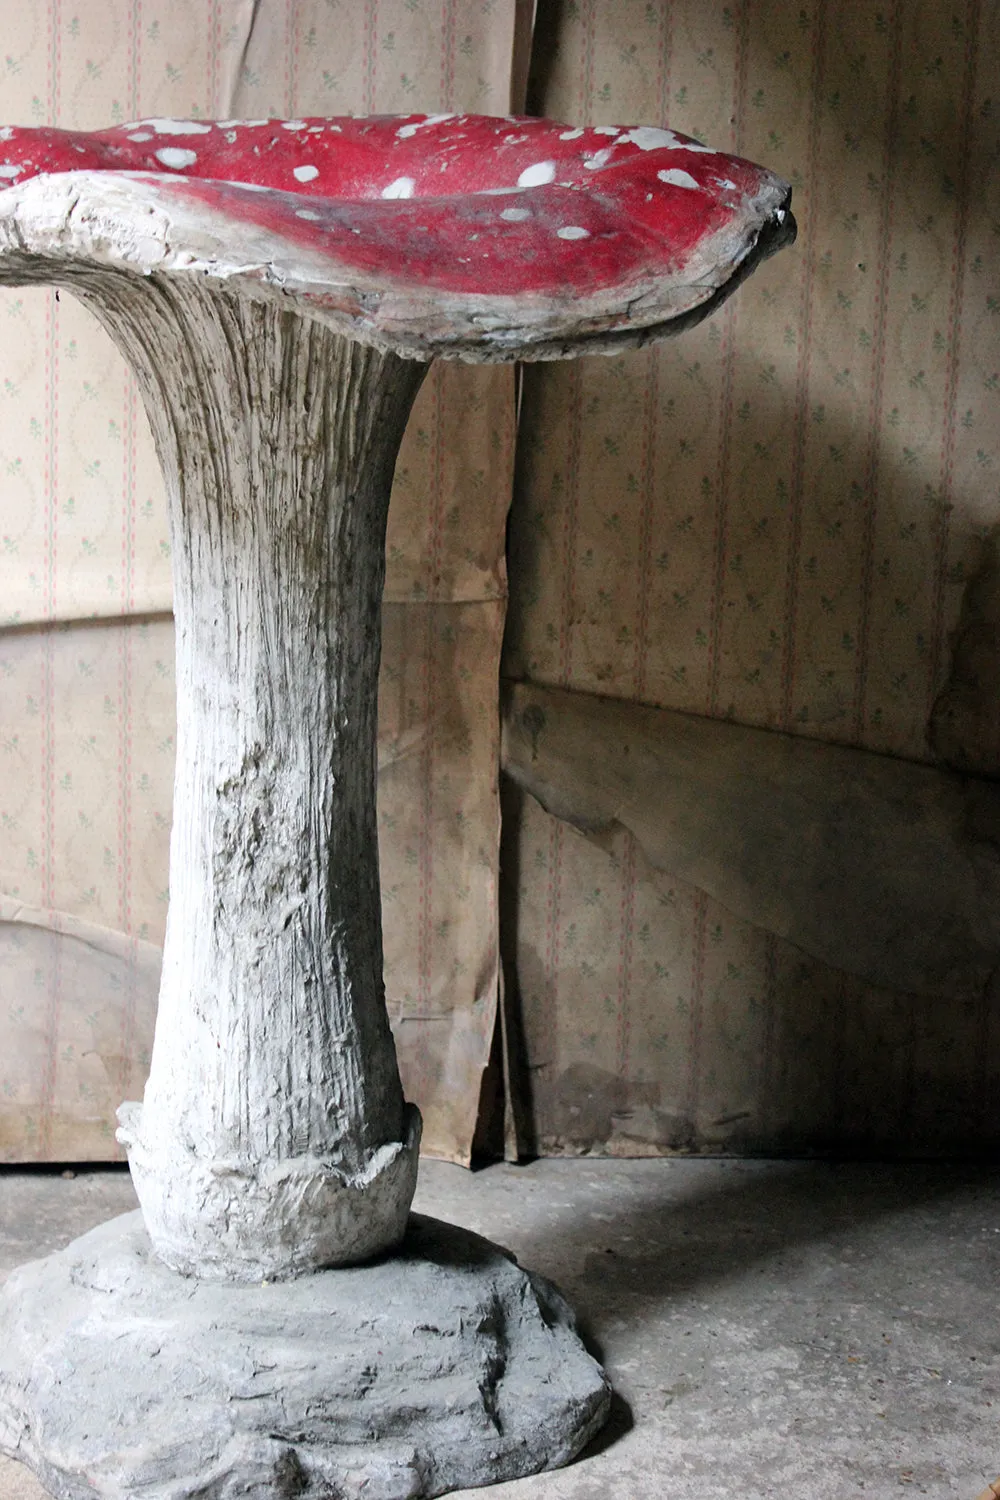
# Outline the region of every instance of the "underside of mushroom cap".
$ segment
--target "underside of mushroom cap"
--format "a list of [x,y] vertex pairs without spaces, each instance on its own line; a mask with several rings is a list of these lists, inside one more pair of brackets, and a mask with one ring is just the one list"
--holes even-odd
[[524,359],[613,350],[666,335],[706,315],[763,257],[794,237],[789,186],[769,171],[656,126],[573,128],[546,120],[454,115],[225,122],[150,120],[91,134],[5,126],[0,132],[0,193],[0,282],[62,281],[105,268],[140,274],[204,274],[265,298],[293,296],[303,310],[353,337],[415,358]]

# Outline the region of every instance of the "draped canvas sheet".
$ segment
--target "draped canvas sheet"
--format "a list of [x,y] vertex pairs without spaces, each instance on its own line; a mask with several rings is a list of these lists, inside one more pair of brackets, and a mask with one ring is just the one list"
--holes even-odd
[[[170,557],[159,469],[131,377],[108,340],[73,300],[29,289],[0,296],[0,832],[0,1062],[0,1160],[113,1157],[112,1117],[126,1086],[137,1097],[148,1059],[157,945],[165,919],[173,753]],[[467,1161],[496,1014],[497,731],[496,680],[506,594],[503,542],[513,459],[513,377],[510,369],[433,368],[417,401],[397,470],[390,516],[380,709],[380,828],[388,999],[407,1093],[425,1112],[424,1148],[431,1153]],[[0,119],[87,129],[139,117],[250,117],[456,109],[507,113],[518,5],[512,0],[469,7],[454,0],[165,1],[101,0],[73,9],[57,0],[28,7],[0,0],[6,67],[0,69]],[[115,933],[151,946],[140,965]],[[89,940],[66,925],[82,918]]]
[[[996,271],[1000,6],[987,0],[942,7],[929,0],[755,0],[711,7],[698,0],[556,0],[538,12],[533,109],[582,124],[667,119],[676,128],[765,163],[793,182],[800,240],[758,271],[714,319],[645,353],[526,370],[511,548],[510,675],[929,761],[943,755],[995,775],[1000,769],[997,697],[1000,610],[995,538],[1000,516],[1000,308]],[[542,1150],[801,1149],[961,1149],[999,1139],[992,1084],[1000,1048],[996,995],[957,1006],[864,987],[729,914],[700,891],[650,870],[627,835],[603,851],[531,802],[514,798],[505,862],[513,887],[506,903],[526,1028],[528,1093]],[[942,701],[954,709],[952,742],[966,733],[965,762],[939,730]]]

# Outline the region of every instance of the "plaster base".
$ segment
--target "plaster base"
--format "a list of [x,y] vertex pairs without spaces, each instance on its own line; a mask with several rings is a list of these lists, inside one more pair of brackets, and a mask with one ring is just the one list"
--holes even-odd
[[334,1500],[410,1500],[527,1474],[568,1462],[601,1426],[610,1408],[607,1381],[574,1332],[571,1312],[551,1283],[524,1272],[497,1246],[457,1227],[414,1214],[400,1250],[367,1265],[319,1272],[296,1281],[252,1286],[214,1284],[180,1277],[153,1256],[139,1212],[105,1223],[55,1254],[14,1271],[0,1293],[0,1447],[33,1467],[51,1493],[63,1497],[230,1500],[234,1497],[314,1496]]

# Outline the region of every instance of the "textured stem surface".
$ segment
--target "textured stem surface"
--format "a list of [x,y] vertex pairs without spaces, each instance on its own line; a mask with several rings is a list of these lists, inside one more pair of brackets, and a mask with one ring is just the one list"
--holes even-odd
[[74,285],[108,328],[139,374],[165,474],[171,509],[177,636],[177,764],[171,852],[171,894],[153,1062],[143,1104],[122,1107],[122,1132],[152,1242],[169,1265],[200,1275],[256,1280],[364,1258],[400,1239],[415,1184],[419,1115],[404,1104],[384,1001],[375,796],[377,685],[386,511],[398,444],[424,367],[352,342],[298,314],[196,280],[107,276],[98,287]]

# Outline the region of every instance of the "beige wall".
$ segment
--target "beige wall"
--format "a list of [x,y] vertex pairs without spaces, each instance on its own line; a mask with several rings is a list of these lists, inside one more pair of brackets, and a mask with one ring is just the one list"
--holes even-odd
[[[532,103],[539,111],[581,123],[656,120],[767,163],[794,183],[799,242],[763,267],[712,322],[645,353],[527,370],[510,550],[512,596],[505,671],[515,677],[757,725],[922,761],[943,757],[997,775],[998,598],[992,536],[1000,517],[1000,284],[997,279],[1000,8],[991,0],[942,6],[931,0],[755,0],[724,6],[693,0],[556,0],[540,9]],[[1000,1017],[993,994],[963,1005],[868,988],[733,916],[697,889],[650,870],[628,834],[607,851],[512,792],[505,846],[507,932],[525,1039],[523,1083],[541,1150],[794,1149],[963,1150],[1000,1139],[991,1086],[1000,1059]]]
[[[1000,772],[997,651],[1000,592],[993,535],[1000,516],[997,103],[1000,14],[998,1],[780,0],[542,0],[534,49],[531,108],[577,122],[662,121],[767,163],[794,182],[800,241],[762,269],[712,322],[650,352],[526,370],[511,532],[513,595],[504,669],[514,676],[865,747],[892,756]],[[0,297],[0,1049],[0,1159],[61,1159],[112,1154],[113,1107],[139,1088],[148,1053],[164,902],[173,752],[169,549],[159,476],[132,383],[112,348],[69,298],[25,291]],[[627,834],[601,848],[512,791],[504,847],[509,1063],[528,1138],[547,1151],[972,1147],[997,1140],[991,1097],[1000,1026],[991,997],[947,1005],[851,980],[648,865]],[[388,993],[408,1091],[425,1109],[431,1151],[467,1159],[494,1025],[497,963],[497,672],[505,605],[504,522],[512,486],[514,429],[511,373],[446,369],[429,376],[401,458],[392,510],[381,705],[381,822]],[[273,114],[457,107],[504,112],[510,91],[515,0],[209,0],[47,0],[32,7],[1,0],[0,118],[85,128],[144,114]]]
[[[109,342],[70,297],[18,290],[0,301],[0,768],[0,1160],[84,1158],[114,1154],[113,1114],[126,1089],[140,1090],[149,1052],[159,943],[165,917],[173,752],[169,543],[159,473],[131,378]],[[503,542],[514,448],[513,373],[452,367],[433,370],[417,402],[397,470],[390,520],[380,707],[380,820],[388,996],[407,1092],[425,1111],[424,1147],[430,1153],[467,1161],[495,1024],[497,992],[497,673],[506,594]],[[6,68],[0,65],[0,119],[88,129],[145,115],[282,116],[457,108],[502,113],[509,109],[516,2],[464,5],[455,0],[340,0],[87,1],[82,4],[0,2]]]

